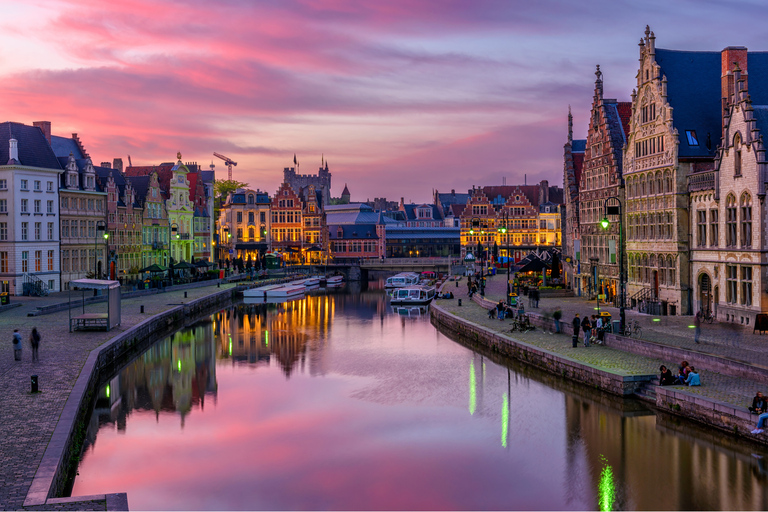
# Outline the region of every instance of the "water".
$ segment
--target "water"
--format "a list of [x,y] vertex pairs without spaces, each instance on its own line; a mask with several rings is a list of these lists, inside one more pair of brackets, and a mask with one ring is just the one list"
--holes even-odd
[[657,415],[637,401],[609,396],[488,354],[478,353],[440,334],[430,324],[425,310],[392,311],[382,289],[352,290],[345,288],[282,305],[240,305],[213,315],[210,319],[155,344],[100,391],[72,496],[127,491],[131,510],[260,510],[360,510],[639,509],[643,510],[768,509],[767,470],[763,450],[667,415]]

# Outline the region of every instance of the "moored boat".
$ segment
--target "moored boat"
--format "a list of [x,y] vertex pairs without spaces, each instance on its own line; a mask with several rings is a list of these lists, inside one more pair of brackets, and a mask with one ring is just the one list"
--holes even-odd
[[343,280],[344,280],[342,275],[333,275],[335,276],[331,276],[326,279],[326,283],[329,285],[339,284],[343,282]]
[[262,298],[265,296],[265,292],[269,297],[271,291],[283,287],[283,285],[278,284],[276,285],[269,285],[250,289],[243,291],[243,296],[247,298]]
[[399,288],[416,285],[419,283],[419,275],[415,273],[411,272],[404,272],[390,277],[386,279],[385,288]]
[[282,286],[273,290],[269,290],[268,297],[279,298],[289,297],[297,295],[302,294],[306,291],[306,287],[302,284],[294,283],[290,283]]
[[435,295],[435,288],[430,286],[409,286],[395,290],[392,295],[391,302],[393,304],[411,304],[418,305],[427,304],[431,302]]

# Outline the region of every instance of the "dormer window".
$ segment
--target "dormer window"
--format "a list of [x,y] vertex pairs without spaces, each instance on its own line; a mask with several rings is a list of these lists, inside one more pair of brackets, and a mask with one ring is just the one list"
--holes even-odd
[[697,137],[695,130],[686,130],[685,132],[689,146],[697,146],[699,145]]

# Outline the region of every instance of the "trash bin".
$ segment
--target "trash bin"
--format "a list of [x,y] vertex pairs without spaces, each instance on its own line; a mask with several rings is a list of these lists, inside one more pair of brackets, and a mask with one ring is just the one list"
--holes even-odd
[[612,323],[612,332],[617,334],[620,333],[620,320],[613,320]]
[[5,305],[9,304],[10,300],[9,299],[9,293],[7,292],[3,292],[1,293],[0,294],[0,305]]
[[224,275],[225,271],[222,269],[223,270],[219,270],[219,279],[224,279]]
[[496,268],[494,267],[492,267],[492,270],[491,275],[494,276],[496,275]]

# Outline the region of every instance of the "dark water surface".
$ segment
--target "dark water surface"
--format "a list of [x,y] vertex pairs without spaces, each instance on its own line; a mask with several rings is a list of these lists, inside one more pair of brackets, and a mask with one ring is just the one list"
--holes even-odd
[[238,305],[155,344],[100,391],[72,495],[127,492],[131,510],[378,510],[639,509],[643,510],[768,509],[765,453],[759,448],[650,410],[638,401],[615,398],[468,348],[434,330],[425,311],[393,311],[381,289],[364,290],[344,288],[281,305]]

